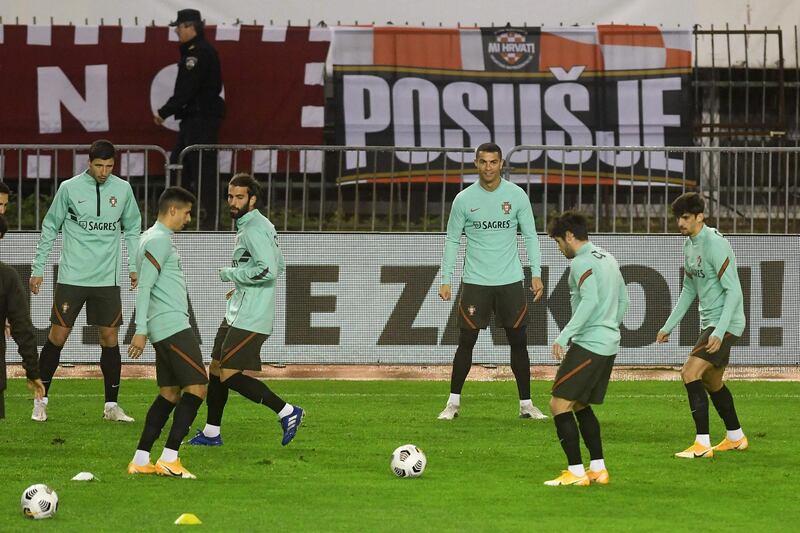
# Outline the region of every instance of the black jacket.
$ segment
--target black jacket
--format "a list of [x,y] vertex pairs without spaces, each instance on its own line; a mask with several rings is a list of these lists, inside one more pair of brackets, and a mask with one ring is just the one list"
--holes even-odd
[[[7,318],[11,328],[11,334],[18,346],[25,370],[27,379],[39,379],[37,344],[29,312],[28,302],[18,272],[0,261],[0,325],[4,328]],[[0,391],[5,390],[6,386],[6,365],[5,361],[6,345],[5,332],[0,335]]]
[[220,63],[217,52],[203,37],[198,36],[193,39],[180,45],[181,57],[173,95],[158,111],[159,117],[164,118],[174,115],[177,120],[192,117],[211,117],[220,118],[224,117],[225,109],[224,101],[219,95],[222,89],[222,80]]

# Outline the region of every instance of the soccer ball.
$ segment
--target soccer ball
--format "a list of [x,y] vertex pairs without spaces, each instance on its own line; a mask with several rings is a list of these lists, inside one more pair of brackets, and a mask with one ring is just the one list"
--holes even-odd
[[392,454],[390,468],[395,475],[402,478],[409,477],[417,477],[421,476],[425,469],[427,462],[426,456],[419,448],[412,444],[407,444],[397,448]]
[[41,519],[53,517],[55,515],[58,505],[58,497],[55,491],[46,485],[42,484],[34,484],[24,490],[21,499],[21,506],[24,516],[35,519]]

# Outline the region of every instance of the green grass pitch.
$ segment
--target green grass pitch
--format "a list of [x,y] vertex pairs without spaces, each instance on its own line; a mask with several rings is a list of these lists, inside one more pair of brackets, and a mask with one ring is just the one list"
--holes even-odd
[[[680,382],[612,382],[605,404],[595,409],[601,422],[611,484],[607,486],[545,488],[541,482],[556,476],[566,463],[551,421],[519,420],[514,382],[467,382],[461,416],[452,422],[435,420],[448,394],[446,382],[272,381],[275,392],[307,409],[307,417],[293,444],[280,447],[280,428],[273,413],[231,393],[223,424],[224,446],[218,448],[182,447],[181,458],[198,480],[129,476],[124,472],[137,443],[145,413],[157,390],[153,380],[125,380],[121,390],[121,404],[137,420],[132,425],[102,421],[102,383],[98,380],[57,380],[51,392],[50,419],[42,424],[30,421],[31,400],[22,380],[11,380],[6,395],[7,419],[0,421],[0,531],[167,531],[180,513],[195,513],[208,531],[712,531],[775,531],[795,528],[800,521],[796,489],[800,386],[798,382],[733,382],[730,386],[751,447],[748,451],[720,453],[711,460],[679,460],[671,456],[691,443],[694,429]],[[26,486],[39,482],[51,485],[61,498],[55,519],[33,522],[22,517],[18,499]],[[428,456],[428,467],[420,479],[398,479],[388,470],[391,450],[404,443],[416,443]],[[549,383],[533,383],[534,403],[545,408]],[[711,407],[711,430],[714,443],[721,439],[725,429]],[[79,471],[92,471],[100,482],[69,481]],[[163,445],[166,430],[152,451],[156,459]],[[206,410],[204,405],[193,427],[202,427]]]

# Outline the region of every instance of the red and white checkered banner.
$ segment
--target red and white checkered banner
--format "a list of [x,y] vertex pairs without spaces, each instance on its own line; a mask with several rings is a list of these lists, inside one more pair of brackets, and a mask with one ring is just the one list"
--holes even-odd
[[[692,144],[693,104],[689,81],[691,69],[691,31],[643,26],[602,25],[590,27],[550,28],[481,28],[335,27],[327,66],[334,76],[335,98],[328,109],[336,125],[336,144],[353,146],[378,145],[444,147],[469,147],[493,140],[506,151],[517,145],[683,146]],[[532,160],[509,162],[524,165],[526,172],[546,176],[549,168],[575,175],[579,168],[592,170],[604,180],[609,177],[612,164],[630,176],[646,179],[655,175],[673,178],[686,178],[683,161],[660,156],[647,158],[621,153],[613,160],[596,161],[590,151],[536,153]],[[431,179],[431,169],[455,169],[460,161],[433,161],[423,152],[396,161],[384,161],[383,168],[401,168]],[[366,163],[356,155],[347,160],[349,170],[361,168]],[[443,172],[444,179],[461,180],[453,172]]]
[[[71,26],[46,26],[0,25],[0,102],[4,103],[0,117],[0,143],[13,144],[89,143],[102,136],[120,144],[157,144],[169,150],[174,146],[177,124],[172,118],[160,127],[153,123],[153,114],[172,94],[179,56],[177,37],[169,27]],[[324,63],[330,43],[330,31],[326,28],[243,26],[206,27],[206,38],[218,51],[221,60],[227,114],[220,133],[220,143],[277,144],[322,144],[324,120]]]

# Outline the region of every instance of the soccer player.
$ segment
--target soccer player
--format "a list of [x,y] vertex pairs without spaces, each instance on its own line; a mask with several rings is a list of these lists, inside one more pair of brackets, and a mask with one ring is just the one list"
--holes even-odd
[[48,396],[62,351],[77,317],[85,303],[87,323],[98,327],[101,350],[100,365],[104,377],[105,399],[103,418],[114,421],[134,422],[118,404],[121,368],[118,333],[123,318],[118,277],[120,257],[120,231],[124,232],[128,253],[128,267],[132,291],[137,286],[137,271],[134,258],[141,229],[141,215],[129,183],[112,174],[116,152],[112,143],[100,139],[90,146],[87,170],[61,184],[44,219],[29,282],[31,292],[38,295],[43,279],[45,265],[58,233],[62,233],[63,245],[53,299],[50,330],[39,360],[41,378],[47,392],[42,400],[34,400],[32,420],[47,421]]
[[[590,404],[602,404],[606,392],[612,368],[620,343],[620,325],[629,304],[625,283],[616,260],[611,254],[589,241],[586,218],[579,213],[568,211],[551,219],[548,229],[549,236],[557,242],[560,251],[571,263],[569,276],[570,298],[572,316],[552,346],[552,357],[561,361],[552,389],[550,405],[559,439],[567,458],[568,468],[558,478],[544,482],[549,486],[572,485],[609,484],[609,475],[604,462],[599,422]],[[590,453],[590,470],[585,471],[581,456],[579,432]]]
[[497,326],[504,327],[510,346],[510,359],[519,394],[519,417],[524,418],[543,419],[548,418],[530,400],[530,363],[527,348],[527,301],[522,282],[524,275],[518,251],[517,230],[522,233],[530,261],[532,273],[531,289],[537,302],[544,292],[541,277],[540,251],[531,204],[523,189],[501,178],[503,162],[501,148],[493,143],[485,143],[477,147],[475,161],[480,179],[459,193],[454,200],[449,217],[441,268],[441,283],[438,294],[443,301],[451,300],[451,280],[462,234],[466,235],[466,248],[460,299],[458,303],[459,339],[454,358],[450,384],[450,393],[445,409],[439,414],[438,419],[451,420],[459,415],[461,391],[471,367],[473,350],[480,331],[488,326],[493,312]]
[[[186,435],[206,394],[208,381],[198,341],[190,328],[187,290],[179,256],[172,240],[172,235],[185,227],[191,221],[191,212],[195,199],[191,193],[179,187],[169,187],[160,195],[158,221],[142,235],[136,257],[137,266],[141,275],[136,300],[136,331],[128,350],[128,356],[135,359],[141,356],[148,338],[153,345],[156,356],[156,373],[159,393],[147,413],[143,430],[134,456],[128,467],[128,474],[152,474],[189,479],[196,478],[181,463],[178,452],[182,440]],[[173,422],[162,453],[155,465],[150,462],[150,451],[174,409]]]
[[[748,448],[748,441],[741,428],[731,393],[722,380],[728,362],[731,348],[744,331],[745,317],[743,306],[743,295],[736,267],[736,259],[729,243],[717,230],[704,224],[704,199],[698,193],[685,193],[676,199],[671,206],[681,234],[687,237],[684,243],[684,272],[683,287],[676,306],[657,335],[657,343],[667,342],[672,331],[681,320],[697,296],[699,300],[701,332],[681,371],[696,429],[695,441],[688,449],[674,454],[680,458],[711,458],[715,451],[742,450]],[[717,446],[711,447],[709,431],[709,395],[727,430],[726,436]]]
[[272,332],[275,313],[275,281],[285,269],[284,258],[278,245],[276,231],[272,223],[257,209],[260,188],[256,180],[248,174],[236,174],[229,183],[228,192],[228,204],[237,229],[232,267],[219,269],[221,281],[234,283],[234,289],[228,293],[226,313],[215,338],[210,369],[210,380],[207,401],[208,410],[206,426],[190,440],[190,444],[215,446],[222,444],[220,429],[223,412],[228,396],[228,390],[232,389],[253,402],[264,405],[276,413],[283,430],[282,445],[287,445],[295,436],[304,416],[304,410],[281,399],[262,381],[244,374],[243,370],[261,370],[260,348]]
[[[41,399],[44,395],[44,386],[39,378],[38,359],[36,340],[23,287],[18,274],[12,267],[0,262],[0,324],[9,324],[9,335],[14,339],[18,346],[18,351],[21,357],[27,380],[27,385],[34,393],[35,398]],[[5,335],[0,335],[0,420],[5,417],[4,393],[6,388],[6,339]],[[4,216],[0,213],[0,240],[8,230],[7,222]]]
[[10,189],[5,182],[0,182],[0,215],[5,215],[6,210],[9,202],[10,193]]

